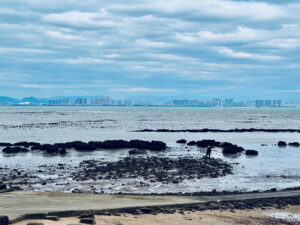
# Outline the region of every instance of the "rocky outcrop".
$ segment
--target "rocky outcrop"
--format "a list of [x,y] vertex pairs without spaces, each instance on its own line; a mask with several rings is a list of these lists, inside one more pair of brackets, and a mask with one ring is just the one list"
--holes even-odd
[[181,140],[177,140],[176,143],[183,144],[187,143],[188,142],[184,139],[179,139]]
[[277,145],[280,147],[286,147],[287,145],[287,143],[283,141],[279,141]]
[[29,150],[25,148],[19,147],[7,147],[3,149],[2,152],[8,154],[21,153],[28,152]]
[[135,149],[134,150],[130,150],[129,153],[129,155],[145,154],[147,153],[143,150]]
[[248,155],[258,155],[258,151],[254,150],[246,150],[245,154]]
[[115,179],[142,178],[151,182],[178,183],[182,182],[183,180],[200,179],[204,177],[215,177],[224,176],[232,172],[232,166],[225,161],[219,159],[191,158],[187,157],[177,158],[169,158],[149,157],[145,158],[137,157],[127,157],[123,159],[115,162],[108,162],[104,163],[100,161],[90,160],[81,162],[79,166],[79,171],[73,173],[72,177],[77,180],[81,181],[90,180],[106,180]]
[[300,145],[300,143],[298,142],[291,142],[293,143],[289,143],[288,145],[294,147],[299,147]]
[[6,216],[0,216],[0,225],[8,225],[9,223],[9,218]]
[[20,142],[13,144],[15,145],[9,144],[4,144],[8,146],[3,149],[3,153],[14,153],[27,152],[30,150],[26,148],[31,147],[30,151],[41,151],[45,152],[49,154],[66,154],[68,149],[74,149],[78,151],[94,151],[98,149],[133,149],[144,150],[161,151],[166,149],[167,147],[165,143],[160,141],[155,141],[133,140],[129,141],[121,140],[107,140],[102,142],[100,141],[91,141],[87,143],[80,141],[76,141],[63,143],[47,144],[43,144],[32,142]]

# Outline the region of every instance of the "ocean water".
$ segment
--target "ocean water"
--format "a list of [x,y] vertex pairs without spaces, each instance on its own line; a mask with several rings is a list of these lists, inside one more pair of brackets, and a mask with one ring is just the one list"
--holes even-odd
[[[36,141],[42,143],[52,143],[79,140],[84,141],[121,139],[126,140],[136,139],[151,140],[160,140],[166,142],[169,147],[167,151],[159,153],[159,157],[179,157],[183,156],[202,157],[205,153],[205,149],[193,148],[187,148],[183,145],[177,144],[176,140],[184,138],[189,141],[193,140],[212,139],[234,143],[248,149],[254,149],[259,151],[259,155],[255,157],[250,157],[243,154],[229,157],[222,154],[221,149],[213,149],[212,156],[224,159],[234,164],[234,174],[218,178],[205,178],[200,180],[188,181],[178,184],[168,184],[154,183],[144,186],[139,185],[139,180],[105,181],[93,182],[93,186],[98,190],[109,193],[119,192],[119,191],[135,193],[164,192],[188,192],[216,190],[238,190],[242,191],[259,190],[274,188],[300,187],[300,148],[289,147],[280,148],[275,144],[280,140],[291,142],[300,141],[300,133],[264,133],[260,132],[246,133],[190,133],[180,132],[176,133],[136,132],[132,131],[143,129],[190,129],[213,128],[222,129],[245,128],[257,128],[300,129],[300,109],[282,108],[183,108],[145,107],[0,107],[0,142]],[[0,165],[12,168],[21,168],[34,171],[39,165],[46,164],[55,165],[59,163],[66,163],[72,165],[78,165],[82,160],[93,159],[108,161],[117,160],[128,155],[128,150],[87,152],[83,153],[70,150],[66,156],[46,156],[39,153],[30,153],[8,156],[0,153]],[[50,184],[44,187],[37,184],[33,189],[38,190],[61,191],[71,190],[79,186],[84,189],[92,184],[88,182],[78,183],[68,179],[68,189],[64,184],[64,179],[60,179],[61,185]],[[155,154],[149,152],[148,155]]]

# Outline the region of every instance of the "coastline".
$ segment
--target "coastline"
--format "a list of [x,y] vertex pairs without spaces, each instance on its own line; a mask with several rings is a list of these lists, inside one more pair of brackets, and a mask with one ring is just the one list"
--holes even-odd
[[244,213],[257,209],[265,211],[270,209],[282,212],[286,208],[291,206],[295,208],[295,212],[299,214],[300,196],[300,191],[287,191],[285,192],[250,194],[244,194],[229,196],[216,196],[212,197],[206,196],[191,197],[183,196],[139,196],[107,195],[76,194],[56,193],[14,192],[7,194],[0,194],[1,202],[7,205],[2,205],[0,209],[1,213],[6,213],[10,218],[10,223],[16,223],[21,221],[36,220],[42,220],[46,218],[55,216],[61,218],[82,216],[83,215],[96,215],[110,217],[130,214],[135,216],[156,215],[163,215],[169,218],[178,216],[178,213],[182,215],[188,212],[201,213],[212,210],[214,215],[216,212],[223,211],[233,213],[237,211]]

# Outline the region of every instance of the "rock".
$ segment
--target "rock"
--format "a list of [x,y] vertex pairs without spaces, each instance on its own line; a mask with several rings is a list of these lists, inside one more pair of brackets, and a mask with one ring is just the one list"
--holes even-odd
[[154,210],[150,208],[142,208],[140,209],[141,213],[146,214],[150,214],[154,213]]
[[0,183],[0,190],[4,190],[7,189],[7,185],[6,184]]
[[4,153],[11,154],[18,153],[22,153],[22,152],[24,153],[29,151],[28,149],[20,147],[7,147],[3,149],[2,152]]
[[27,148],[31,145],[27,142],[18,142],[13,145],[15,146],[20,146],[27,147]]
[[88,218],[95,219],[95,215],[91,214],[84,214],[86,215],[82,215],[77,218],[83,219],[81,218]]
[[95,222],[96,224],[95,219],[91,218],[82,218],[81,220],[80,218],[80,223],[91,224],[95,224]]
[[79,141],[74,142],[74,145],[73,145],[76,150],[81,151],[92,151],[96,150],[96,146],[95,146],[91,144],[86,143]]
[[300,145],[300,143],[296,142],[291,142],[293,143],[289,143],[288,145],[294,147],[299,147]]
[[57,216],[46,216],[45,219],[47,220],[58,221],[61,219]]
[[165,150],[166,150],[167,147],[165,143],[160,141],[152,141],[151,144],[150,150],[158,151]]
[[0,216],[0,225],[8,225],[9,223],[9,218],[6,216]]
[[221,145],[219,144],[221,143],[214,141],[216,140],[200,140],[202,141],[198,141],[197,144],[198,147],[206,147],[210,146],[212,147]]
[[60,149],[59,150],[59,154],[64,155],[67,153],[66,149],[64,148]]
[[0,147],[8,147],[13,145],[10,143],[6,143],[0,142]]
[[122,140],[109,140],[105,141],[100,144],[100,148],[105,149],[116,149],[133,148],[137,148],[133,145],[135,144],[134,140],[133,142],[130,142]]
[[41,145],[40,149],[44,151],[49,154],[55,154],[59,152],[59,150],[56,146],[49,144],[45,144]]
[[254,150],[246,150],[245,154],[246,152],[246,155],[258,155],[258,151]]
[[222,150],[223,154],[238,154],[236,153],[241,152],[239,151],[234,147],[227,147],[223,148],[223,152]]
[[184,139],[179,139],[181,140],[177,140],[176,143],[183,144],[187,143],[188,142]]
[[29,223],[26,224],[28,225],[44,225],[44,223],[33,222],[29,222]]
[[135,149],[134,150],[130,150],[129,153],[129,155],[141,154],[145,154],[147,153],[143,150]]
[[188,146],[192,146],[196,145],[196,142],[195,141],[191,141],[187,143]]
[[287,145],[287,143],[283,141],[279,141],[277,145],[280,147],[286,147]]
[[32,151],[37,150],[41,150],[41,144],[37,143],[31,147],[31,149]]

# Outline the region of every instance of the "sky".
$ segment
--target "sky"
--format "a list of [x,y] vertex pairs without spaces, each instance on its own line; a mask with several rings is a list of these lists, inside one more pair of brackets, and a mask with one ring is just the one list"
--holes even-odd
[[282,0],[257,1],[215,0],[90,0],[0,0],[0,95],[19,98],[29,96],[45,97],[56,96],[80,96],[106,95],[118,98],[142,97],[147,98],[161,97],[205,99],[216,98],[257,99],[300,99],[300,1]]

